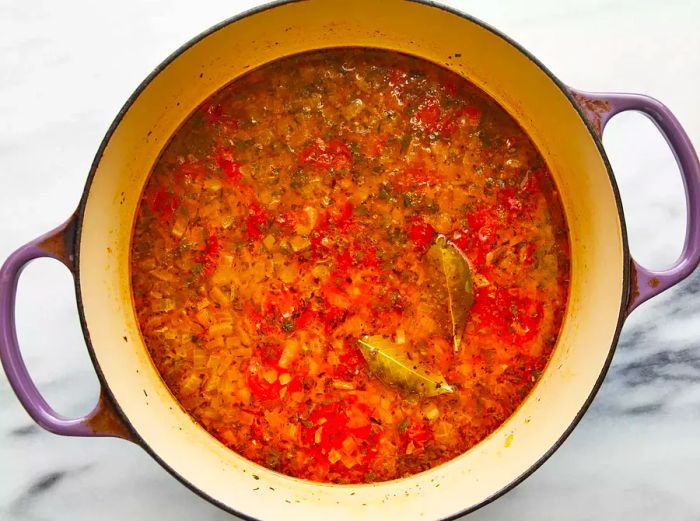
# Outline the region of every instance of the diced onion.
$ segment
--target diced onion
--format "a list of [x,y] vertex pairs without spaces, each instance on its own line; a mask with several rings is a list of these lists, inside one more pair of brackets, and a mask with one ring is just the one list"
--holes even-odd
[[292,238],[290,242],[292,248],[295,253],[304,250],[310,246],[310,241],[308,238],[297,235]]
[[288,368],[294,360],[298,357],[300,350],[300,344],[298,340],[292,337],[285,342],[280,358],[278,362],[278,366],[284,369]]
[[263,244],[268,251],[271,251],[275,243],[275,239],[273,235],[272,234],[268,234],[263,240]]
[[426,404],[422,407],[422,411],[425,418],[431,421],[435,420],[439,416],[440,412],[438,408],[434,403],[431,402]]
[[187,226],[189,223],[189,218],[183,215],[178,215],[173,226],[171,230],[171,234],[176,238],[180,239],[183,235],[186,230]]
[[209,334],[214,337],[219,336],[228,336],[233,334],[233,324],[226,322],[218,323],[212,325],[209,329]]
[[277,371],[273,368],[272,368],[265,370],[262,374],[263,378],[270,384],[273,384],[276,380],[277,382],[277,376],[278,378]]
[[332,448],[328,455],[328,459],[331,464],[334,464],[341,460],[342,456],[342,454],[336,450]]

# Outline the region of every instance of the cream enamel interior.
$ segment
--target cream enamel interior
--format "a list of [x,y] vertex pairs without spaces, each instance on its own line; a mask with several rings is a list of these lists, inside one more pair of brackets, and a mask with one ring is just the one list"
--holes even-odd
[[[588,399],[604,367],[616,330],[622,298],[625,255],[622,228],[614,193],[603,160],[587,128],[560,89],[539,67],[506,41],[473,22],[433,6],[400,0],[308,0],[269,8],[225,25],[183,52],[156,75],[134,101],[108,141],[96,169],[85,203],[79,250],[80,291],[86,323],[97,363],[119,406],[141,438],[164,463],[192,485],[225,506],[255,518],[351,519],[362,518],[441,518],[479,504],[511,483],[542,458],[565,432]],[[527,130],[547,160],[559,186],[571,232],[573,270],[570,303],[558,347],[540,383],[518,411],[503,427],[463,456],[423,474],[397,481],[363,486],[321,485],[285,477],[251,463],[225,448],[186,415],[162,383],[145,350],[131,306],[128,257],[131,230],[138,199],[154,161],[172,133],[200,102],[244,71],[284,55],[331,46],[369,46],[402,51],[440,63],[467,77],[501,103]]]

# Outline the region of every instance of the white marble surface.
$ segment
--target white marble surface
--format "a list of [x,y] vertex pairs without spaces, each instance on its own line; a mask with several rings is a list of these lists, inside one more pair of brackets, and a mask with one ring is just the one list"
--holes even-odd
[[[209,26],[257,3],[253,1],[190,2],[157,0],[108,2],[74,1],[69,2],[0,0],[0,260],[21,244],[61,222],[75,207],[96,149],[114,115],[142,78],[176,47]],[[562,448],[528,480],[506,496],[469,517],[474,520],[700,520],[700,273],[637,311],[626,325],[609,376],[585,418]],[[700,142],[700,59],[700,2],[639,0],[539,1],[453,1],[449,3],[490,23],[527,47],[565,82],[581,89],[639,91],[659,97],[675,111],[697,146]],[[75,520],[224,520],[232,518],[185,489],[136,446],[118,440],[60,438],[36,428],[18,403],[4,377],[0,376],[0,519],[11,521]],[[94,401],[98,386],[80,332],[71,282],[67,271],[53,261],[38,261],[26,271],[20,288],[18,320],[24,355],[42,391],[59,411],[71,416],[87,411]],[[650,124],[639,115],[623,115],[611,124],[604,140],[621,187],[634,255],[652,267],[663,267],[674,260],[683,239],[685,213],[681,185],[670,153]]]

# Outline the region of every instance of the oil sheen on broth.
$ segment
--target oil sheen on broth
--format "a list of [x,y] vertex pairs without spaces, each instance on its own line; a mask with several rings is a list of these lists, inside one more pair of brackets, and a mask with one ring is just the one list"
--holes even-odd
[[266,65],[239,78],[211,97],[183,124],[160,155],[142,195],[131,246],[133,300],[143,338],[158,372],[184,409],[222,443],[249,459],[278,472],[320,482],[367,483],[409,476],[456,457],[489,435],[513,413],[536,383],[555,346],[567,300],[569,276],[569,250],[566,224],[556,189],[544,160],[526,134],[501,107],[465,79],[429,62],[385,50],[339,49],[295,55]]

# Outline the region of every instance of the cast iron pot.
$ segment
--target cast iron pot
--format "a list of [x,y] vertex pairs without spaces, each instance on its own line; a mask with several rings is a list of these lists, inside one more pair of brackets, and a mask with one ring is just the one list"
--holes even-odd
[[[685,278],[700,262],[700,164],[688,138],[668,108],[650,97],[627,94],[590,94],[569,89],[517,44],[477,20],[438,5],[406,0],[308,0],[268,5],[219,24],[175,52],[142,83],[118,115],[98,150],[78,210],[64,225],[22,247],[8,258],[0,273],[0,359],[16,395],[33,419],[47,430],[66,436],[119,436],[140,445],[165,468],[194,491],[223,508],[247,518],[324,520],[449,518],[476,509],[512,488],[546,460],[577,424],[603,380],[624,321],[633,308]],[[515,414],[489,437],[463,455],[433,469],[405,479],[369,485],[347,486],[320,484],[291,478],[253,464],[220,444],[185,413],[160,379],[141,338],[132,304],[129,279],[129,245],[139,196],[160,150],[184,119],[207,97],[239,75],[266,62],[303,51],[338,46],[361,46],[395,50],[428,59],[463,75],[499,102],[527,131],[547,161],[560,192],[570,230],[572,266],[570,299],[557,348],[539,383]],[[20,272],[30,260],[40,257],[55,257],[73,272],[82,328],[103,392],[95,409],[83,418],[66,419],[52,410],[32,382],[21,357],[14,324],[15,293]],[[601,143],[601,133],[610,116],[632,109],[648,115],[666,138],[677,159],[685,185],[688,207],[688,227],[682,255],[672,268],[659,273],[645,269],[630,258],[622,208],[615,181]]]

